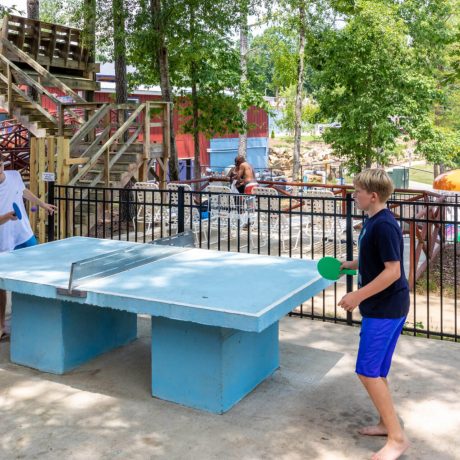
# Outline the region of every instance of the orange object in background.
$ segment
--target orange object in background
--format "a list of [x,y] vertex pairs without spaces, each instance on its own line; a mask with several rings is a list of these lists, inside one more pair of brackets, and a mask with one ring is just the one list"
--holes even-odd
[[456,169],[458,170],[453,170],[442,174],[435,178],[433,184],[433,188],[437,190],[453,191],[460,192],[460,169]]

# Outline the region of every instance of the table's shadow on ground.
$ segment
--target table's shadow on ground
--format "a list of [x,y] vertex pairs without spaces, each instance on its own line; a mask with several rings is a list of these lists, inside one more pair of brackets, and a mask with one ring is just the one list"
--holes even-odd
[[[18,455],[36,459],[36,453],[64,446],[67,450],[58,458],[78,458],[69,454],[76,445],[86,444],[87,452],[93,452],[95,444],[101,443],[103,455],[93,458],[115,458],[115,454],[126,451],[128,458],[146,458],[146,452],[152,453],[152,446],[145,446],[144,439],[158,444],[158,452],[168,453],[169,458],[268,458],[366,458],[382,446],[383,440],[359,437],[355,431],[364,423],[370,423],[377,417],[371,403],[350,368],[354,355],[347,343],[357,339],[350,329],[334,329],[333,334],[318,324],[313,328],[281,327],[280,368],[228,412],[221,416],[150,398],[150,318],[139,317],[138,341],[105,354],[65,375],[49,374],[9,363],[9,343],[0,342],[0,397],[5,396],[2,408],[6,428],[0,442]],[[452,460],[458,457],[453,448],[451,454],[426,436],[427,429],[418,434],[419,425],[411,418],[407,408],[425,404],[427,409],[420,411],[421,418],[432,407],[448,407],[457,403],[454,372],[459,372],[449,357],[456,354],[440,355],[440,343],[402,340],[402,347],[398,374],[394,380],[395,395],[400,408],[404,407],[413,448],[402,458]],[[455,447],[455,414],[450,414],[450,430],[442,439]],[[326,350],[328,340],[339,340],[340,336],[341,340],[334,351]],[[414,385],[414,378],[422,378],[431,385]],[[42,457],[54,459],[58,457],[51,455]],[[55,439],[66,439],[61,444]],[[184,450],[191,455],[183,457]],[[440,388],[452,390],[440,392]]]
[[[151,356],[150,317],[138,316],[138,339],[127,345],[103,354],[67,373],[62,375],[51,374],[11,363],[9,359],[9,342],[2,342],[0,353],[0,369],[8,370],[25,377],[33,377],[69,386],[82,391],[94,392],[112,397],[124,397],[144,399],[148,401],[151,396]],[[298,391],[307,386],[316,386],[342,357],[343,353],[332,352],[298,345],[280,340],[280,367],[273,375],[260,384],[257,388],[244,398],[270,398],[270,393],[276,393],[277,402],[284,396],[291,397],[292,391]]]

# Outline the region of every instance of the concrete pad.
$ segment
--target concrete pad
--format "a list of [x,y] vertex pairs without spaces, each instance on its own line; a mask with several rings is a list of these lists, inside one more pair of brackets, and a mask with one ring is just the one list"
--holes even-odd
[[[366,459],[383,445],[384,438],[363,438],[355,432],[360,425],[375,420],[373,407],[353,372],[360,329],[303,319],[285,318],[280,323],[281,368],[225,415],[213,415],[150,397],[150,319],[139,317],[139,339],[129,345],[106,354],[65,375],[47,374],[9,363],[9,343],[0,343],[0,459],[140,459],[281,459],[285,460],[316,459]],[[458,434],[460,430],[460,400],[458,390],[460,378],[459,344],[403,336],[398,345],[390,379],[398,409],[413,446],[404,459],[459,459]]]

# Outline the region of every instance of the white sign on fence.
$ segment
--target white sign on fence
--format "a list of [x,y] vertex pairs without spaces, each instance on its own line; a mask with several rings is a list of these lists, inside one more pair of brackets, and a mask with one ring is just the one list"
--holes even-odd
[[55,173],[47,172],[43,172],[42,175],[42,181],[47,182],[54,182],[55,180]]

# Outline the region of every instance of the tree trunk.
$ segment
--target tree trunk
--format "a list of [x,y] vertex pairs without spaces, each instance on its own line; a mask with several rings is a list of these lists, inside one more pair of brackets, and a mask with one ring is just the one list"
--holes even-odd
[[39,0],[27,0],[27,17],[30,19],[39,20]]
[[367,140],[366,150],[365,163],[365,167],[368,169],[372,167],[372,162],[373,158],[372,149],[373,129],[371,124],[368,125]]
[[199,132],[198,119],[199,115],[198,100],[197,86],[196,69],[196,63],[192,61],[191,66],[192,95],[193,130],[194,148],[194,179],[201,179],[200,149],[199,140]]
[[306,22],[305,6],[301,3],[299,7],[299,20],[300,24],[299,33],[298,69],[297,74],[296,100],[295,105],[295,121],[294,140],[293,163],[293,181],[299,181],[301,140],[302,128],[302,110],[303,94],[304,72],[305,49],[306,35],[306,31],[305,20]]
[[[112,6],[114,37],[114,49],[115,71],[116,95],[116,104],[123,104],[127,103],[128,94],[127,91],[126,64],[126,47],[125,24],[124,0],[113,0]],[[118,123],[120,127],[126,119],[126,110],[118,110]],[[127,138],[127,132],[124,136],[125,142]]]
[[[30,19],[39,20],[39,0],[27,0],[27,17]],[[28,93],[33,100],[39,102],[40,97],[36,89],[32,87],[29,87]]]
[[[240,23],[240,64],[241,74],[240,79],[241,87],[244,89],[247,84],[248,77],[247,72],[247,64],[248,42],[248,14],[246,6],[243,6]],[[239,135],[239,140],[238,155],[243,156],[245,159],[247,155],[247,130],[245,132]],[[242,108],[241,112],[244,123],[247,126],[247,110]]]
[[[84,17],[83,40],[84,45],[89,51],[89,62],[94,64],[96,53],[95,47],[96,39],[96,0],[84,0],[84,12],[83,10]],[[89,91],[89,90],[85,92],[85,99],[89,102],[94,102],[94,91]],[[96,78],[96,74],[94,71],[92,75],[93,80],[97,79]]]
[[[158,65],[160,76],[160,85],[163,101],[172,103],[173,101],[169,71],[169,64],[168,49],[165,40],[165,36],[163,28],[163,20],[161,16],[162,9],[161,0],[151,0],[150,4],[153,26],[157,36],[156,49],[156,58]],[[173,117],[173,111],[171,108],[170,113],[170,130],[168,134],[164,132],[164,136],[169,135],[170,139],[169,166],[169,172],[170,180],[179,180],[179,174],[178,159],[176,147]]]
[[[199,123],[198,90],[197,63],[192,60],[190,64],[190,72],[192,95],[192,115],[194,150],[194,179],[197,180],[201,178],[200,150],[199,141]],[[195,41],[195,12],[192,7],[190,10],[190,42],[192,45]],[[196,184],[196,188],[199,189],[199,184]]]

